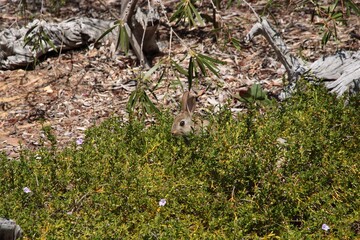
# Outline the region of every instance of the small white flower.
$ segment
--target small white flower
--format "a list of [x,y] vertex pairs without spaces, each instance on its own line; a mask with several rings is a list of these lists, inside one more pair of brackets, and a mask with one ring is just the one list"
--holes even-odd
[[23,190],[25,193],[31,193],[32,192],[28,187],[24,187]]
[[278,139],[276,140],[279,144],[284,145],[287,143],[287,140],[283,138],[279,137],[280,138],[276,138]]
[[166,199],[161,199],[159,202],[159,206],[162,206],[160,207],[165,206],[166,202]]
[[326,224],[322,224],[322,228],[325,232],[326,231],[330,230],[330,227]]
[[83,144],[83,139],[81,138],[79,138],[76,140],[76,144],[79,145]]

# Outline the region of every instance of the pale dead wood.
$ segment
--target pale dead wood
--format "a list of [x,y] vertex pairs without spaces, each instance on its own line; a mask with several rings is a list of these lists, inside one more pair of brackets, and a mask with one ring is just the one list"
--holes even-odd
[[280,96],[281,99],[286,98],[290,94],[286,91],[293,89],[298,79],[306,74],[306,79],[312,81],[316,79],[321,80],[330,91],[338,96],[342,96],[346,91],[350,94],[358,93],[360,89],[360,52],[350,52],[342,51],[332,56],[321,58],[309,65],[305,63],[290,53],[281,37],[270,25],[266,18],[262,18],[259,22],[254,25],[245,38],[246,43],[250,41],[260,34],[264,36],[276,52],[277,56],[284,66],[287,72],[290,84]]
[[316,61],[310,65],[311,72],[318,78],[326,80],[325,85],[331,92],[336,94],[339,96],[343,95],[347,91],[352,94],[360,92],[360,52],[341,51],[335,55],[321,58]]
[[33,46],[31,43],[25,46],[24,39],[25,35],[30,28],[35,27],[31,33],[31,35],[40,34],[43,32],[48,36],[55,47],[56,51],[75,49],[89,44],[95,42],[98,37],[107,29],[112,26],[112,21],[107,21],[89,18],[72,18],[59,23],[49,23],[42,20],[35,20],[25,27],[18,29],[7,29],[1,32],[0,33],[0,69],[15,69],[28,66],[34,63],[35,60],[52,51],[54,51],[51,45],[44,41],[42,41],[43,48],[32,50]]
[[[0,32],[0,69],[9,70],[30,66],[41,57],[56,49],[56,51],[68,50],[86,46],[94,42],[108,29],[114,25],[114,21],[108,21],[90,18],[72,18],[59,23],[51,23],[41,20],[35,20],[26,26],[19,29],[11,28]],[[159,16],[155,7],[149,6],[142,8],[137,6],[138,0],[124,0],[124,6],[125,6],[121,15],[124,22],[125,28],[129,37],[129,41],[135,54],[145,68],[149,68],[150,64],[145,55],[160,52],[156,40],[156,33],[159,22]],[[46,41],[42,41],[42,48],[34,48],[34,43],[30,43],[25,46],[24,38],[29,29],[34,28],[28,36],[35,36],[44,33],[48,36],[53,46]],[[115,29],[104,39],[116,43],[117,39]]]

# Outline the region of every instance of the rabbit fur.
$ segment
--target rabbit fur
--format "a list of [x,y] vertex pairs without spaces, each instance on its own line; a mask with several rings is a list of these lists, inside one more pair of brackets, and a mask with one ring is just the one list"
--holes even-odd
[[207,122],[202,122],[199,124],[194,123],[193,119],[192,118],[196,105],[196,96],[192,95],[189,91],[185,91],[182,97],[181,106],[181,111],[175,118],[171,129],[171,133],[176,136],[187,135],[188,135],[194,132],[197,132],[206,125],[205,127],[210,124]]

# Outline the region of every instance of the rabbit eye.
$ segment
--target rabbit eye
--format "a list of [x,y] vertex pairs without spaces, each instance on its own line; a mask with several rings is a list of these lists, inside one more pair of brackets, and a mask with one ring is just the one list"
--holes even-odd
[[185,124],[185,121],[183,120],[181,121],[180,122],[180,126],[182,126],[182,128]]

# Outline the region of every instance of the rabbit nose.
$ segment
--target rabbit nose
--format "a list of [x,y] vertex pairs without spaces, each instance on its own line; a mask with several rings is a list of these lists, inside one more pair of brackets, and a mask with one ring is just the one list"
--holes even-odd
[[176,130],[172,130],[171,133],[173,136],[177,136],[180,135],[180,132]]

